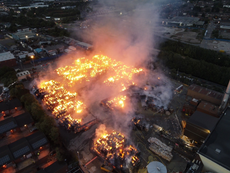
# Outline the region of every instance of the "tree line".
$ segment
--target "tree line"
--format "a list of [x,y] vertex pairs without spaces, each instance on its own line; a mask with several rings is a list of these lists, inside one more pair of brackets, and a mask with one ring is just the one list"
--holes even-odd
[[203,61],[214,64],[219,66],[230,67],[230,56],[226,54],[212,50],[206,49],[196,46],[185,44],[178,41],[175,41],[169,40],[165,42],[164,42],[160,45],[160,49],[163,51],[170,51],[181,55],[187,57],[194,59]]
[[161,51],[158,56],[159,60],[170,69],[178,70],[178,71],[186,73],[194,76],[200,78],[216,83],[226,86],[227,85],[230,78],[230,67],[223,66],[219,66],[219,65],[204,61],[203,59],[197,60],[199,59],[194,59],[190,57],[185,57],[177,53],[170,51]]

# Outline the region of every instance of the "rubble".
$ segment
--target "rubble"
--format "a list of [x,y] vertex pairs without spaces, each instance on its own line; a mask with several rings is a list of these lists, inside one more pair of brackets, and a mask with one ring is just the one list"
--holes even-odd
[[162,142],[158,139],[154,137],[150,137],[148,140],[149,143],[150,141],[150,144],[149,149],[164,159],[170,162],[172,160],[173,156],[171,152],[173,148],[170,146],[168,146]]

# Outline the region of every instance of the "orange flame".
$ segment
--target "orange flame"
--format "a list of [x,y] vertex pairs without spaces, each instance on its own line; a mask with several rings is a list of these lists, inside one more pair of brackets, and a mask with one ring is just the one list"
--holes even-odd
[[80,101],[76,99],[77,97],[77,93],[75,92],[71,93],[71,92],[65,90],[63,84],[62,86],[59,82],[52,80],[44,82],[43,81],[40,85],[40,92],[44,92],[45,94],[44,98],[43,99],[44,102],[48,108],[48,109],[52,110],[52,114],[56,117],[66,116],[71,112],[81,113],[85,107],[85,105]]
[[73,66],[67,66],[59,68],[56,71],[58,75],[63,77],[69,81],[68,83],[71,87],[72,86],[77,82],[88,81],[93,78],[99,75],[107,73],[112,74],[114,75],[107,77],[104,81],[105,84],[111,85],[111,84],[119,82],[121,86],[121,91],[127,90],[126,89],[126,87],[130,85],[134,85],[135,83],[131,80],[133,80],[133,75],[139,73],[143,71],[143,69],[139,68],[135,68],[131,66],[127,66],[122,63],[122,62],[114,60],[106,56],[102,55],[96,55],[91,58],[92,59],[80,58],[75,61]]

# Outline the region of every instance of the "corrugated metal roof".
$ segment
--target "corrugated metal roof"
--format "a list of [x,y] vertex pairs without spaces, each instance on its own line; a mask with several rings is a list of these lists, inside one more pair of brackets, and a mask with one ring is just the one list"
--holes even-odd
[[17,124],[13,121],[12,121],[10,122],[9,122],[5,124],[4,123],[1,127],[0,125],[0,134],[8,131],[15,128],[16,126],[17,128]]
[[43,138],[38,141],[32,144],[33,149],[40,148],[38,147],[42,146],[47,143],[47,139],[45,138]]
[[0,165],[2,165],[10,161],[10,159],[9,155],[6,155],[0,158]]
[[30,151],[30,150],[29,146],[26,146],[18,150],[13,153],[14,157],[17,158],[25,154]]
[[0,62],[3,61],[12,60],[10,59],[15,59],[14,55],[9,51],[8,52],[0,53]]

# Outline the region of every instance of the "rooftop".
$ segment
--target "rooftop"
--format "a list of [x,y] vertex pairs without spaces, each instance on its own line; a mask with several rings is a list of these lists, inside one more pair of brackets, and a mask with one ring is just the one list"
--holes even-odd
[[187,122],[191,123],[197,126],[201,127],[205,129],[209,129],[207,130],[212,131],[216,124],[218,120],[218,118],[214,117],[204,113],[197,111],[195,111],[194,114],[193,113]]
[[18,127],[21,127],[25,125],[25,124],[29,124],[33,122],[33,120],[30,114],[31,113],[26,112],[24,113],[19,115],[15,117],[14,118],[18,125]]
[[221,100],[222,100],[223,96],[223,94],[219,92],[214,91],[200,86],[193,84],[189,86],[189,89],[202,94],[205,95]]
[[15,59],[14,55],[9,51],[7,52],[0,53],[0,62],[3,61],[12,60],[10,59]]
[[228,107],[219,120],[215,127],[198,152],[198,153],[229,170],[230,170],[230,140],[229,136],[230,132],[230,125],[229,127],[230,121],[230,108]]
[[0,166],[1,166],[12,161],[13,159],[13,157],[10,151],[8,146],[4,146],[0,148],[0,152],[1,150],[0,155]]
[[22,105],[19,99],[12,99],[12,100],[0,102],[0,112],[3,111],[14,109],[15,107],[19,107],[22,106]]
[[31,148],[27,140],[25,139],[27,138],[22,138],[18,140],[17,141],[12,143],[8,145],[10,150],[12,153],[15,159],[19,158],[20,157],[27,154],[27,153],[31,152]]
[[197,108],[198,110],[199,108],[201,112],[204,111],[206,111],[204,112],[210,115],[218,116],[218,106],[215,105],[204,101],[201,101]]
[[27,137],[28,142],[30,143],[33,149],[34,150],[35,150],[44,145],[48,143],[48,142],[45,136],[42,132],[37,132]]
[[4,133],[11,130],[12,129],[16,128],[17,126],[17,124],[13,117],[9,117],[11,118],[8,118],[4,120],[0,121],[0,134]]

